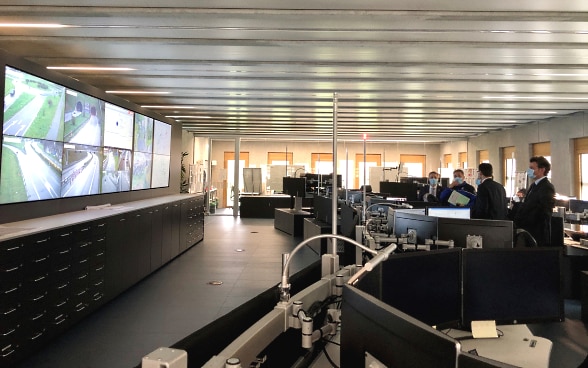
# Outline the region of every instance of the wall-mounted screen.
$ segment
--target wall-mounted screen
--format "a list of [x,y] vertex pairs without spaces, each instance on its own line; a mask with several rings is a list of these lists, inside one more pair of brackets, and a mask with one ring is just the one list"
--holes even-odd
[[134,112],[130,110],[105,102],[104,138],[103,146],[131,150],[133,146],[133,128]]
[[151,183],[151,188],[156,188],[165,187],[169,186],[170,158],[170,156],[166,155],[160,155],[154,154],[153,157],[152,178]]
[[137,152],[142,152],[151,153],[153,150],[153,131],[154,127],[153,119],[149,117],[145,116],[141,114],[135,113],[134,132],[134,144],[133,149]]
[[64,146],[62,164],[63,162],[61,197],[67,197],[88,195],[100,193],[100,178],[102,165],[103,161],[102,148],[93,146],[77,144],[65,143]]
[[170,155],[171,141],[171,125],[155,120],[154,123],[153,148],[153,153],[161,155]]
[[99,99],[70,89],[66,89],[64,123],[64,141],[67,142],[93,146],[101,146],[103,141],[103,128],[105,113],[105,103]]
[[61,164],[63,148],[63,143],[53,141],[20,137],[4,136],[3,140],[0,179],[0,203],[11,203],[46,199],[59,198],[61,194]]
[[169,187],[170,175],[172,125],[152,118],[10,66],[5,66],[2,135],[2,148],[0,160],[0,204],[14,203],[145,189]]
[[103,153],[103,159],[101,180],[101,193],[106,193],[128,191],[131,189],[131,171],[132,155],[130,150],[119,149],[115,148],[105,147]]
[[6,65],[5,70],[3,134],[7,135],[58,141],[63,141],[63,124],[65,91],[64,87],[46,80],[13,68]]
[[136,190],[145,189],[151,188],[152,158],[152,153],[134,152],[133,157],[132,185],[132,190]]

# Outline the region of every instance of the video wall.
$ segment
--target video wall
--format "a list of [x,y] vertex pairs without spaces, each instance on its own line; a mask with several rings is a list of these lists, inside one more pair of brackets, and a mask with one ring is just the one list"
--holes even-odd
[[0,165],[0,204],[13,203],[166,187],[169,183],[171,146],[171,125],[49,81],[12,67],[5,66],[3,137]]

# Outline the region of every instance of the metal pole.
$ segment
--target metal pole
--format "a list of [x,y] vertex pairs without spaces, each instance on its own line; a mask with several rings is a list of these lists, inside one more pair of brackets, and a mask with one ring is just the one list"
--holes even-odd
[[[333,162],[332,185],[332,234],[337,234],[337,216],[338,194],[337,190],[338,186],[337,179],[337,119],[338,99],[336,91],[333,96],[333,135],[332,140]],[[332,252],[333,256],[337,256],[337,239],[332,237]]]

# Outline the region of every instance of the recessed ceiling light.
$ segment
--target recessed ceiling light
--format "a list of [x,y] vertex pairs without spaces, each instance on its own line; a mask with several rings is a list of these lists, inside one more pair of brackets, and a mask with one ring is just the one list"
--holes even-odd
[[145,108],[156,109],[194,109],[197,108],[193,106],[175,105],[142,105],[141,107]]
[[134,90],[136,91],[130,90],[109,90],[111,91],[106,91],[106,93],[117,94],[168,94],[171,92],[165,91],[144,91]]
[[47,69],[56,70],[74,70],[95,71],[130,71],[137,70],[132,68],[118,67],[86,67],[64,66],[48,66]]
[[11,28],[66,28],[71,26],[60,24],[50,24],[36,23],[38,24],[32,23],[0,23],[0,27]]

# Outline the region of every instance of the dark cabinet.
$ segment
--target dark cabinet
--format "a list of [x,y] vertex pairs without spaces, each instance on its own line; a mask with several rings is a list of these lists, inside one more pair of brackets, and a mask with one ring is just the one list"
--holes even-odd
[[156,207],[151,210],[151,248],[150,253],[151,257],[150,264],[150,272],[157,270],[162,265],[163,255],[162,256],[163,248],[162,242],[163,236],[162,232],[163,226],[163,222],[162,207]]
[[204,195],[128,211],[89,221],[72,224],[68,221],[61,227],[21,237],[0,241],[0,367],[11,366],[31,352],[40,348],[71,326],[157,269],[203,238],[204,208]]

